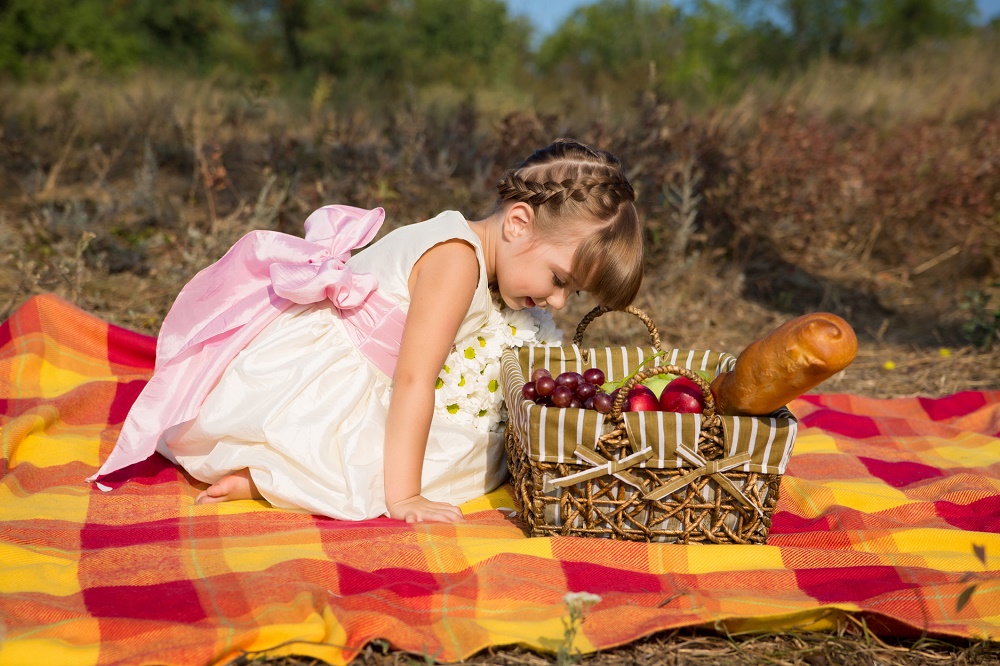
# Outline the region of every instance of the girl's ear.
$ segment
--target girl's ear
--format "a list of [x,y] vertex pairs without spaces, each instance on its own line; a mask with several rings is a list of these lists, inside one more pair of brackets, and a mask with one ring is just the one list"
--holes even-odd
[[503,222],[503,236],[505,240],[513,240],[531,234],[534,224],[534,210],[531,205],[523,202],[516,202],[508,208],[504,215]]

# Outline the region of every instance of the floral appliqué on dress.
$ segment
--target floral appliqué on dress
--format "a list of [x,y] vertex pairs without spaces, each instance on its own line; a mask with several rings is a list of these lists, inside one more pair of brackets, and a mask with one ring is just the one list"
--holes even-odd
[[499,383],[501,353],[507,348],[519,348],[523,346],[560,346],[562,341],[562,331],[555,325],[551,312],[538,308],[516,310],[499,306],[495,300],[486,326],[455,344],[436,382],[435,413],[460,423],[471,425],[483,432],[500,432],[506,421],[506,411]]

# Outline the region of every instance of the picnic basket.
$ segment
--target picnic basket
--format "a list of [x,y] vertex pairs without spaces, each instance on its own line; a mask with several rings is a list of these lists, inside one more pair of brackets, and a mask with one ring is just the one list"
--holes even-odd
[[[625,310],[646,324],[653,347],[583,348],[583,334],[590,322],[609,311],[598,306],[581,320],[571,347],[528,347],[505,351],[501,359],[501,382],[508,411],[505,440],[515,497],[530,536],[570,535],[659,542],[765,544],[778,498],[780,480],[794,444],[798,423],[786,408],[762,417],[717,415],[708,383],[695,371],[706,371],[713,377],[732,368],[737,358],[730,353],[705,350],[660,350],[659,332],[646,314],[634,306]],[[621,388],[623,397],[635,383],[664,372],[688,377],[699,385],[707,402],[703,414],[660,412],[622,412],[620,397],[608,415],[585,409],[543,407],[523,398],[521,389],[534,370],[543,366],[553,374],[600,367],[610,380],[620,381],[639,366],[641,370]]]

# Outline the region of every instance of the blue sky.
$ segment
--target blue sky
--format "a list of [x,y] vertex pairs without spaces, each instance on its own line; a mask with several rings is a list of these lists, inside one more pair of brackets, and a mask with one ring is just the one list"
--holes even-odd
[[[595,0],[506,0],[511,13],[527,16],[536,27],[540,36],[546,35],[557,27],[576,7],[592,3]],[[1000,0],[977,0],[981,18],[988,20],[1000,14]]]

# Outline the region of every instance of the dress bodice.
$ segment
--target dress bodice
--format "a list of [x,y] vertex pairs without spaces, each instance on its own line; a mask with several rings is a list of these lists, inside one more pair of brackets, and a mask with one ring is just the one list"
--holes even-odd
[[422,255],[433,246],[452,239],[460,239],[469,243],[475,250],[480,268],[480,278],[468,312],[455,338],[461,339],[484,326],[487,322],[492,303],[487,280],[484,255],[479,239],[462,214],[456,211],[445,211],[430,220],[398,228],[356,254],[346,263],[356,274],[371,274],[377,279],[379,294],[401,304],[404,310],[408,308],[409,302],[408,280],[413,267]]

